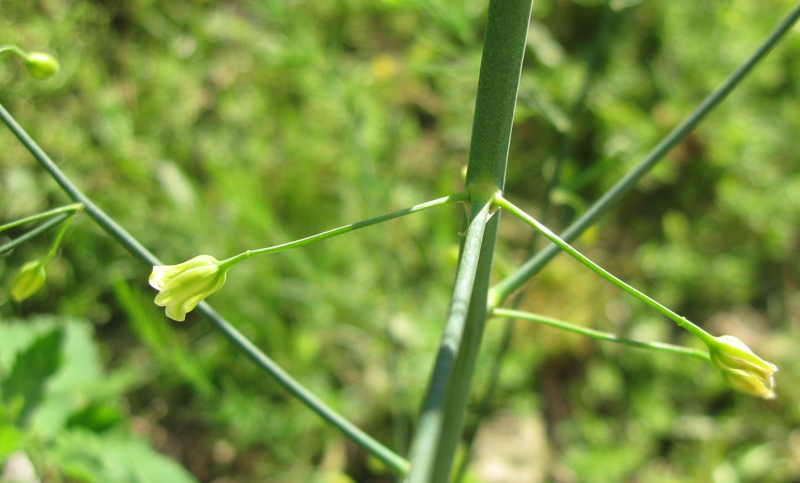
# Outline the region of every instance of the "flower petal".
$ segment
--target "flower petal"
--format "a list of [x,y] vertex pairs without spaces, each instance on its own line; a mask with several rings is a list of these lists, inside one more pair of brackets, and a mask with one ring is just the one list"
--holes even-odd
[[166,316],[178,321],[184,321],[187,312],[191,311],[204,299],[221,288],[225,283],[227,269],[220,269],[220,262],[213,257],[206,255],[201,255],[186,262],[176,265],[154,267],[149,280],[150,285],[160,291],[155,298],[155,304],[166,308]]

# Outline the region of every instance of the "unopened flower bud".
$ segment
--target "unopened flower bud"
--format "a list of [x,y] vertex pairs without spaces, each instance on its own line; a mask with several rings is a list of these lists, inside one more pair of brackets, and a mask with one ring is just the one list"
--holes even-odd
[[150,285],[160,291],[155,300],[156,304],[166,308],[166,315],[170,318],[177,321],[184,321],[186,313],[194,309],[201,301],[221,288],[225,282],[226,278],[227,268],[221,268],[220,262],[213,257],[206,255],[200,255],[186,262],[177,265],[167,266],[155,266],[149,279]]
[[778,369],[775,365],[767,362],[757,356],[741,341],[737,338],[729,335],[713,338],[712,342],[707,342],[712,363],[719,371],[727,385],[736,390],[763,398],[770,399],[775,397],[773,375]]
[[25,264],[20,270],[15,278],[12,287],[12,296],[15,301],[20,302],[30,297],[35,293],[42,288],[46,280],[46,275],[44,265],[41,260],[35,260]]
[[47,54],[39,52],[27,54],[26,61],[27,69],[32,76],[38,79],[46,79],[55,75],[59,70],[59,63],[55,58]]

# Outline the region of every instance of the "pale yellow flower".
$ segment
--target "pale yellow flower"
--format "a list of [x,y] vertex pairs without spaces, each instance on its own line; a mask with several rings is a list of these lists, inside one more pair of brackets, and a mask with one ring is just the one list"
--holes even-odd
[[213,257],[206,255],[201,255],[181,264],[169,266],[154,266],[149,281],[150,285],[160,291],[155,300],[156,304],[166,308],[166,315],[170,318],[177,321],[184,321],[186,314],[195,308],[201,301],[221,288],[226,280],[227,267],[221,268],[220,262]]
[[779,369],[775,365],[767,362],[757,356],[741,341],[737,338],[729,335],[725,335],[706,342],[709,348],[709,353],[712,363],[719,371],[728,386],[739,391],[760,397],[770,399],[775,397],[773,374]]

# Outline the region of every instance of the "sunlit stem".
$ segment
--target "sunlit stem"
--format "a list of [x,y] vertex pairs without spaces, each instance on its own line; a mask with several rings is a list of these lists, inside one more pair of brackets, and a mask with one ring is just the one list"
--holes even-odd
[[404,216],[438,206],[455,202],[466,202],[470,199],[467,191],[437,199],[401,210],[367,220],[346,225],[311,236],[294,241],[266,248],[246,251],[235,256],[220,262],[220,269],[226,269],[244,260],[255,256],[279,252],[298,247],[346,233]]
[[620,337],[614,334],[579,326],[549,317],[517,310],[497,308],[491,310],[490,314],[495,317],[505,317],[531,321],[554,327],[601,340],[613,342],[637,348],[655,350],[692,356],[702,360],[706,362],[710,362],[710,358],[706,350],[697,349],[665,343],[657,342],[644,342]]
[[10,52],[16,54],[22,58],[27,60],[28,56],[26,52],[14,45],[5,45],[0,47],[0,54],[7,52]]
[[15,248],[56,226],[64,221],[72,215],[68,213],[62,213],[55,216],[49,220],[39,225],[13,240],[5,244],[0,246],[0,256],[6,254]]
[[638,290],[627,284],[593,262],[560,238],[545,226],[500,195],[496,195],[494,203],[499,207],[508,211],[532,226],[561,249],[604,278],[618,287],[657,310],[698,337],[704,342],[710,341],[713,337],[694,324]]
[[31,222],[36,221],[65,212],[78,212],[83,210],[83,203],[74,203],[51,210],[32,215],[0,226],[0,232],[18,226]]
[[[450,438],[459,440],[466,400],[455,391],[463,388],[465,372],[459,361],[463,353],[466,331],[469,326],[470,304],[473,294],[487,222],[491,216],[493,191],[485,198],[483,190],[478,190],[471,204],[470,219],[462,249],[450,304],[444,326],[442,337],[422,407],[417,429],[410,451],[411,468],[408,483],[445,482],[451,463],[455,446],[445,442]],[[460,420],[458,424],[445,424],[454,418]],[[444,462],[447,468],[436,468]]]
[[62,240],[75,216],[79,212],[77,211],[70,216],[62,226],[49,252],[42,259],[42,263],[47,263],[56,253],[59,247]]

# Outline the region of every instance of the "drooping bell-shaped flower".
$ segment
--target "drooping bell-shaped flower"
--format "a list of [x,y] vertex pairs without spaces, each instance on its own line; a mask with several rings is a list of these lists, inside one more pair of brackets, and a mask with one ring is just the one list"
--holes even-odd
[[45,264],[42,260],[34,260],[25,264],[19,271],[14,280],[12,287],[12,296],[15,301],[20,302],[28,298],[42,288],[46,281]]
[[223,267],[219,261],[213,257],[206,255],[201,255],[180,264],[168,266],[155,266],[149,279],[150,285],[160,291],[155,300],[156,304],[166,308],[166,315],[170,318],[177,321],[184,321],[186,313],[194,309],[201,301],[221,288],[225,282],[228,266]]
[[768,399],[775,398],[773,374],[779,369],[775,365],[765,361],[753,353],[744,343],[734,336],[725,335],[706,342],[709,348],[709,353],[712,363],[719,371],[727,385],[736,390],[756,396]]

